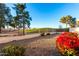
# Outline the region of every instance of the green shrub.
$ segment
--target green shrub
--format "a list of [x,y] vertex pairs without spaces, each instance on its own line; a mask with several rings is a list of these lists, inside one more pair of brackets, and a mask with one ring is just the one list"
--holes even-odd
[[10,46],[7,46],[3,48],[2,48],[1,52],[5,54],[7,56],[23,56],[25,51],[25,48],[23,47],[12,45],[8,45]]

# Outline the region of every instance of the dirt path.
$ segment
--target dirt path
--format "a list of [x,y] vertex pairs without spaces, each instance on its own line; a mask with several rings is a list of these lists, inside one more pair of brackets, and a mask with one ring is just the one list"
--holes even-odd
[[60,55],[57,50],[55,46],[56,44],[56,37],[59,35],[57,34],[52,34],[54,35],[41,36],[37,36],[32,38],[28,38],[27,40],[27,38],[22,40],[16,40],[18,41],[15,40],[11,42],[0,44],[0,48],[4,47],[4,46],[13,44],[14,45],[24,46],[26,49],[25,55],[32,56],[59,56]]
[[[26,39],[32,38],[40,36],[40,34],[36,33],[38,34],[32,34],[21,36],[10,36],[4,37],[0,37],[0,43],[5,43],[10,42],[16,40],[16,41]],[[13,34],[8,34],[11,35]],[[5,35],[7,35],[6,33]],[[4,35],[4,34],[3,33],[3,35]]]

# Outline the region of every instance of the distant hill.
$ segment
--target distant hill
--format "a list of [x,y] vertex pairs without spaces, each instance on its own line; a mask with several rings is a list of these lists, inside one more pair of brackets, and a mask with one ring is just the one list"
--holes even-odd
[[[69,29],[68,28],[64,28],[60,29],[61,28],[32,28],[30,29],[26,29],[25,32],[28,33],[37,33],[50,32],[58,32],[69,31]],[[22,32],[22,30],[19,31]]]

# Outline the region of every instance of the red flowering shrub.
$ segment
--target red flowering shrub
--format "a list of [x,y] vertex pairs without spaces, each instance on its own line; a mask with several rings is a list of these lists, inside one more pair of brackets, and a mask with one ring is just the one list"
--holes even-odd
[[62,53],[60,54],[67,55],[77,55],[79,51],[78,52],[79,48],[79,41],[78,34],[73,32],[64,32],[60,34],[57,38],[56,45],[59,51],[60,52]]

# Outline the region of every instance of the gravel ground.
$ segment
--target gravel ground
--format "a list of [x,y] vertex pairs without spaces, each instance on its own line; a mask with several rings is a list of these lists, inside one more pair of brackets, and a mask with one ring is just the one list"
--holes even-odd
[[[19,39],[19,40],[16,40],[16,38],[12,38],[15,39],[15,40],[11,41],[10,42],[8,41],[8,43],[2,43],[0,44],[0,49],[3,48],[5,46],[13,44],[12,45],[19,45],[19,46],[24,46],[26,48],[25,54],[26,56],[60,56],[60,54],[58,52],[56,48],[56,37],[58,36],[58,34],[53,34],[53,35],[39,36],[38,35],[32,38],[26,38],[26,36],[24,36],[22,37],[20,36],[20,38],[23,38],[23,40]],[[0,40],[3,40],[0,38]],[[27,37],[29,37],[28,35]],[[6,38],[8,40],[7,38]],[[4,39],[5,40],[5,39]],[[10,39],[9,40],[10,40]]]

